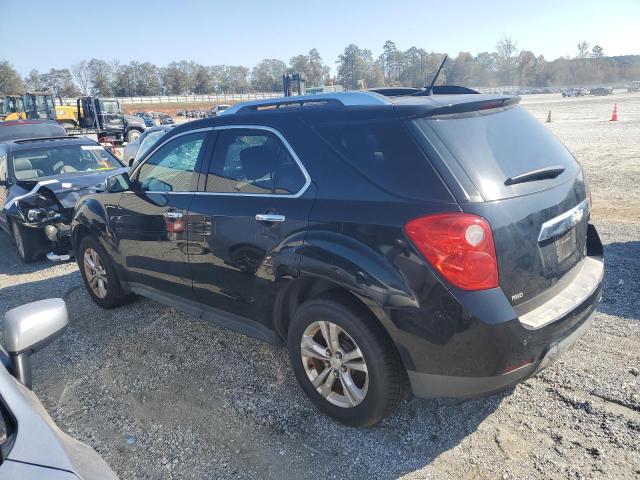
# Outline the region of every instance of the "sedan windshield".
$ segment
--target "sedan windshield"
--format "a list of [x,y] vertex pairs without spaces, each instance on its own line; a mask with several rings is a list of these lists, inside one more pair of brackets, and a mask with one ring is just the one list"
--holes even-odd
[[98,145],[68,145],[53,147],[42,147],[15,151],[13,157],[13,170],[17,180],[30,180],[55,175],[116,169],[122,166],[119,161],[102,147]]

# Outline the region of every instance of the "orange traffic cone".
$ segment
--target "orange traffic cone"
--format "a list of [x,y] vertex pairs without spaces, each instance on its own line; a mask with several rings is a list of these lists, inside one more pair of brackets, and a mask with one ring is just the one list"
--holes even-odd
[[614,104],[614,107],[611,119],[609,120],[612,121],[618,121],[617,104],[618,103]]

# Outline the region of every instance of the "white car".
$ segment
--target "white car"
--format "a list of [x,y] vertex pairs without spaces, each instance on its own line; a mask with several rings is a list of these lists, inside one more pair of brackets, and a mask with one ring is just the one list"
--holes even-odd
[[66,305],[62,299],[52,298],[20,306],[6,312],[3,321],[4,350],[0,345],[0,479],[37,480],[41,479],[70,480],[92,479],[117,480],[117,476],[100,456],[89,446],[74,439],[59,429],[31,389],[30,356],[62,333],[68,322]]

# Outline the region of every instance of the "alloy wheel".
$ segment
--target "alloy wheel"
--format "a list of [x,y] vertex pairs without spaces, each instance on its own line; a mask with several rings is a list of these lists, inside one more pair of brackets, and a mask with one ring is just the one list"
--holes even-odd
[[108,287],[107,274],[99,254],[94,250],[90,248],[87,248],[84,253],[83,261],[85,274],[90,287],[94,294],[99,298],[105,298],[108,292],[107,287]]
[[351,408],[360,404],[366,398],[369,382],[368,368],[362,352],[351,336],[341,327],[329,321],[317,321],[312,323],[305,329],[301,341],[301,356],[304,368],[308,378],[318,393],[330,403],[343,408]]

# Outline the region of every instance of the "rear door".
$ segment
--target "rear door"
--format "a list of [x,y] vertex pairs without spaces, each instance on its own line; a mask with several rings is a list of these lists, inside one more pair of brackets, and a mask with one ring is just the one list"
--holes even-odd
[[226,126],[216,128],[216,138],[203,191],[197,194],[190,208],[190,261],[196,298],[205,305],[254,322],[246,323],[261,331],[271,323],[273,308],[280,280],[297,275],[299,262],[296,249],[302,242],[314,196],[310,179],[298,157],[281,134],[272,128],[251,126]]
[[453,180],[452,190],[456,191],[463,210],[487,218],[492,228],[498,262],[500,286],[514,306],[542,296],[563,279],[584,258],[589,214],[587,187],[580,166],[564,146],[539,122],[519,106],[421,118],[413,122],[426,141],[425,145],[431,157],[443,162],[442,176]]
[[127,280],[136,284],[140,288],[148,287],[187,299],[194,299],[188,262],[188,210],[193,200],[198,180],[197,170],[204,154],[209,131],[202,130],[183,133],[170,139],[151,154],[132,174],[134,188],[122,194],[117,210],[111,219],[119,241],[119,252],[126,267]]

